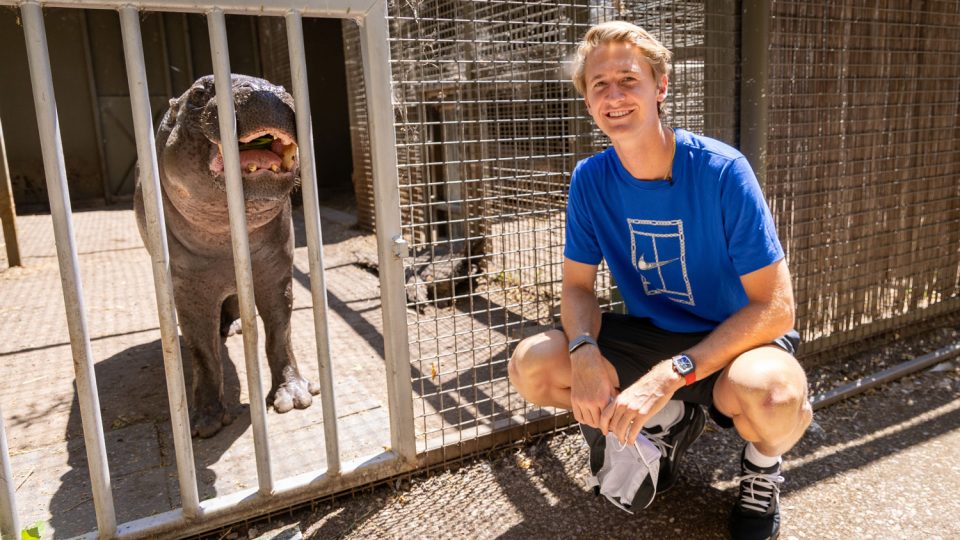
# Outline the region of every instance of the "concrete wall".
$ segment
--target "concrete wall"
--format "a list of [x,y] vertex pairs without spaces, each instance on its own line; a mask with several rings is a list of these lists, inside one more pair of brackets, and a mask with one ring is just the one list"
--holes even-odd
[[[71,197],[78,200],[100,197],[103,192],[100,176],[96,138],[92,128],[94,120],[89,86],[87,82],[87,63],[84,56],[83,14],[79,10],[45,10],[46,29],[50,42],[50,60],[53,67],[53,75]],[[3,8],[0,12],[0,119],[3,123],[10,172],[16,204],[21,210],[28,204],[46,201],[47,197],[34,107],[22,27],[19,23],[19,12]]]

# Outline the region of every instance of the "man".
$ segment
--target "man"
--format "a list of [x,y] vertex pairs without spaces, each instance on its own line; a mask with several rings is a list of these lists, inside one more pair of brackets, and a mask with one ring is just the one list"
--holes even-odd
[[[577,421],[628,442],[642,434],[662,449],[658,492],[674,484],[682,455],[704,429],[704,405],[719,425],[734,428],[747,443],[741,453],[740,493],[729,522],[734,538],[775,538],[779,532],[780,457],[798,441],[812,419],[805,374],[795,358],[794,303],[790,277],[773,221],[752,169],[740,152],[720,142],[662,125],[660,114],[667,93],[671,53],[644,30],[626,22],[609,22],[591,28],[578,49],[573,80],[597,126],[612,140],[612,147],[577,164],[570,184],[561,303],[562,330],[552,330],[524,339],[515,350],[509,366],[510,380],[524,397],[535,404],[571,409]],[[598,264],[605,259],[623,297],[629,315],[600,312],[594,287]]]

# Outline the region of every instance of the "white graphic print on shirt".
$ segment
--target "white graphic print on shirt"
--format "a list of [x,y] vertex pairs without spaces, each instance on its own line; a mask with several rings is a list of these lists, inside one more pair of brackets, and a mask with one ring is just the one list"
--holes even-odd
[[627,219],[631,235],[631,245],[632,263],[640,275],[646,295],[650,296],[663,294],[672,301],[693,306],[695,303],[687,271],[685,245],[682,220],[660,221],[633,219]]

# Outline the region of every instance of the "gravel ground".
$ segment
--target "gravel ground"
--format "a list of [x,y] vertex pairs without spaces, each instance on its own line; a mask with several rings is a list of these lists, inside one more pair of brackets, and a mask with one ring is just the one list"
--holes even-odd
[[[537,535],[562,538],[727,538],[726,521],[736,493],[734,477],[741,442],[734,432],[708,425],[708,431],[692,448],[677,486],[657,499],[648,509],[631,516],[589,493],[585,486],[586,448],[573,428],[478,457],[452,468],[405,478],[274,516],[268,520],[235,525],[207,535],[217,539],[282,538],[525,538]],[[960,538],[960,522],[946,518],[960,511],[957,497],[943,497],[944,486],[960,485],[960,362],[955,361],[906,377],[819,411],[805,438],[786,456],[785,483],[781,499],[784,520],[781,538]],[[960,336],[955,319],[932,331],[809,370],[812,391],[818,393],[880,369],[956,342]]]

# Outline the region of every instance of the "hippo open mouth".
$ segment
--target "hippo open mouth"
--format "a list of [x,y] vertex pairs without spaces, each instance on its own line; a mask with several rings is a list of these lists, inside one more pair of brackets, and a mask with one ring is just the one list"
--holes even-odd
[[[298,146],[290,135],[278,130],[264,129],[248,133],[238,139],[241,171],[244,178],[257,177],[270,177],[285,178],[296,173],[298,162]],[[221,144],[217,143],[211,149],[210,172],[215,176],[222,176],[224,169],[222,149]]]

